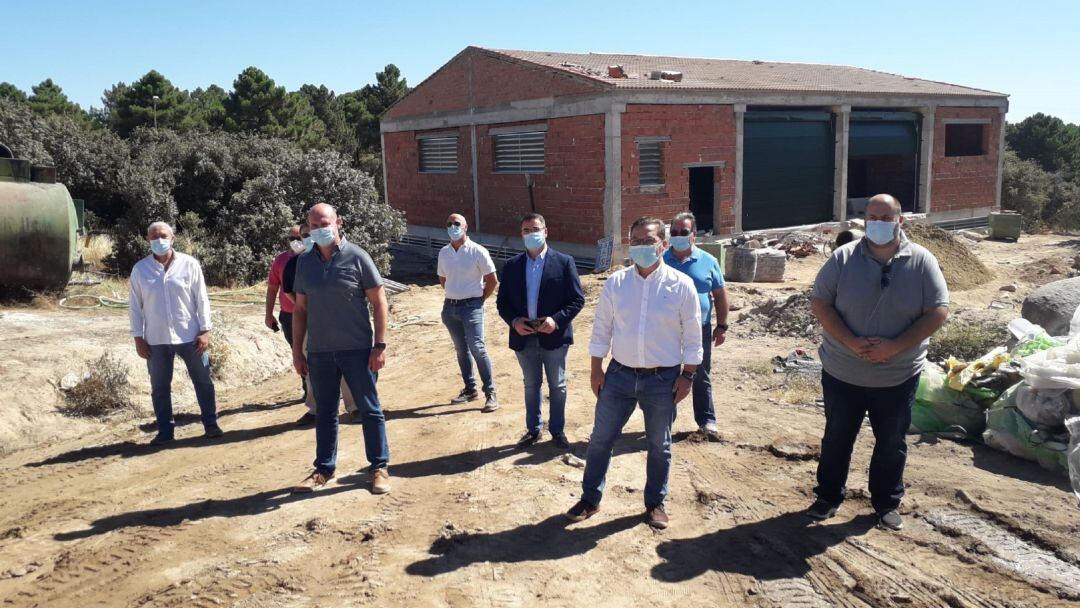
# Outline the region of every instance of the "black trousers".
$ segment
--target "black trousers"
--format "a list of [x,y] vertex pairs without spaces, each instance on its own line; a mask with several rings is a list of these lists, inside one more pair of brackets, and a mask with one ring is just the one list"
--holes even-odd
[[905,436],[911,422],[912,409],[919,378],[918,374],[898,386],[882,388],[861,387],[843,382],[822,371],[822,378],[825,406],[826,422],[817,474],[817,485],[814,490],[818,498],[838,507],[843,500],[853,447],[864,419],[868,414],[875,441],[869,472],[869,487],[873,508],[880,513],[898,508],[904,493],[903,473],[906,463],[907,447]]
[[[280,311],[278,315],[279,323],[283,334],[286,340],[291,347],[293,343],[293,323],[293,313]],[[305,395],[307,394],[306,384],[304,382],[302,377],[301,380],[302,389]]]

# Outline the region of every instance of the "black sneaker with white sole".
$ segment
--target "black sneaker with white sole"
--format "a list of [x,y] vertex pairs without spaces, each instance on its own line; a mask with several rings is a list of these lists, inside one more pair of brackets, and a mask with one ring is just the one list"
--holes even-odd
[[540,436],[540,432],[534,433],[530,432],[526,432],[517,442],[517,447],[525,447],[530,446],[536,444],[539,440]]
[[828,519],[836,515],[837,511],[837,507],[821,499],[817,499],[804,513],[810,518],[814,520],[821,521]]
[[451,399],[450,403],[456,405],[461,404],[479,399],[479,392],[475,389],[462,389],[460,393],[455,397]]
[[485,413],[493,412],[499,409],[499,405],[497,401],[496,395],[494,390],[493,390],[486,394],[485,404],[481,411]]

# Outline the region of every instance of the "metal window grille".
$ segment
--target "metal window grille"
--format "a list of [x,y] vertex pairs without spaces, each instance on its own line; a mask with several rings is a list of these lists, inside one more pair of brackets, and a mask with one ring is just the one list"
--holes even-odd
[[420,165],[418,170],[422,173],[456,173],[458,169],[458,136],[448,136],[446,137],[430,137],[418,139]]
[[545,132],[541,131],[500,134],[494,136],[494,171],[498,173],[543,173],[545,157]]
[[653,185],[664,185],[663,168],[663,159],[661,142],[640,142],[639,147],[640,181],[640,185],[644,186]]

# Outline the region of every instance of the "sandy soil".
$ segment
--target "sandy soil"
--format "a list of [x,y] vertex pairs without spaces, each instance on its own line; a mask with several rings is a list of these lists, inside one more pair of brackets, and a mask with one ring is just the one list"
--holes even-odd
[[[178,429],[179,442],[168,450],[148,448],[149,426],[77,425],[81,435],[15,451],[0,460],[0,599],[11,606],[589,606],[1065,606],[1080,600],[1080,512],[1064,478],[978,445],[911,437],[904,532],[876,530],[864,488],[871,443],[867,427],[856,448],[849,485],[856,490],[835,520],[812,526],[798,513],[811,502],[815,462],[784,457],[777,446],[815,446],[824,420],[814,402],[787,404],[761,387],[769,384],[748,370],[807,341],[738,333],[713,355],[717,404],[725,442],[697,442],[687,401],[679,414],[669,504],[672,527],[660,533],[641,523],[644,453],[641,416],[632,419],[612,461],[602,513],[584,523],[568,525],[561,515],[578,496],[581,473],[547,442],[526,450],[514,449],[524,421],[519,368],[505,344],[505,328],[489,303],[487,328],[503,409],[483,416],[477,404],[447,405],[460,383],[445,330],[437,323],[441,293],[429,285],[394,298],[389,366],[378,382],[388,419],[394,490],[382,498],[369,493],[359,425],[342,426],[337,483],[313,496],[290,495],[283,489],[307,474],[314,450],[314,431],[293,426],[302,409],[286,402],[296,396],[295,379],[287,374],[221,391],[222,440],[203,440],[195,423]],[[1014,303],[1030,290],[1024,264],[1051,256],[1072,260],[1074,245],[1059,237],[1030,237],[1018,244],[982,243],[976,249],[999,277],[979,289],[953,294],[958,307],[986,308],[1004,282],[1018,282]],[[592,422],[586,349],[580,343],[570,351],[568,429],[576,453],[582,456]],[[792,261],[786,283],[732,289],[745,304],[804,289],[824,258]],[[23,341],[26,356],[58,355],[62,335]],[[591,308],[587,306],[575,328],[582,339],[590,332]],[[591,303],[598,296],[599,278],[585,277]],[[248,313],[257,324],[262,315],[255,306]]]

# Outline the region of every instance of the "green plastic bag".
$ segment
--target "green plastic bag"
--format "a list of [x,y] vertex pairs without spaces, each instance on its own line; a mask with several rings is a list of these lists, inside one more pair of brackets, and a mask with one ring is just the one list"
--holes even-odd
[[1022,384],[1018,384],[1005,392],[986,413],[987,428],[983,435],[984,443],[988,446],[1024,459],[1039,463],[1042,467],[1068,475],[1068,445],[1057,440],[1038,429],[1026,419],[1016,406],[1016,392]]
[[921,375],[912,412],[912,423],[908,433],[954,433],[959,431],[970,437],[979,437],[985,429],[985,407],[981,405],[967,393],[953,390],[946,385],[947,375],[934,365],[927,365]]

